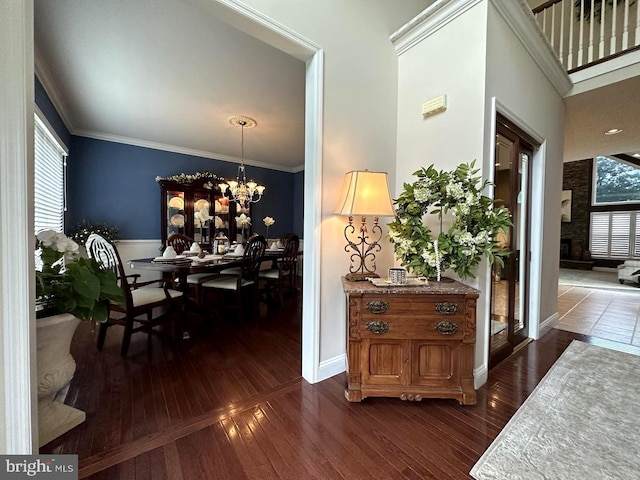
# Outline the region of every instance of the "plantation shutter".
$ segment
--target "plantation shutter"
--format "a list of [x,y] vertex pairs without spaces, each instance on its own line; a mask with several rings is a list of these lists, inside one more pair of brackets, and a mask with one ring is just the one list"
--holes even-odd
[[640,215],[638,212],[634,212],[634,217],[635,225],[633,239],[634,248],[633,255],[635,257],[640,257],[640,223],[639,219]]
[[617,212],[611,214],[611,229],[610,252],[610,257],[622,257],[624,258],[630,256],[630,244],[631,216],[630,212]]
[[610,258],[625,258],[640,257],[640,212],[630,211],[624,212],[591,212],[590,250],[593,257]]
[[34,226],[36,234],[43,230],[53,230],[57,232],[63,232],[64,225],[65,197],[65,177],[66,155],[65,150],[36,113],[35,118],[35,130],[34,135],[35,139],[34,182]]
[[591,222],[590,249],[592,256],[596,256],[607,257],[609,253],[609,215],[608,211],[603,213],[591,213]]

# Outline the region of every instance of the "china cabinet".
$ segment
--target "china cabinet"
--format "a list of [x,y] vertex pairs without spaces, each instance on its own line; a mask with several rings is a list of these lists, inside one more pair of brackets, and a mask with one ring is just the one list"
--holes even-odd
[[343,278],[343,288],[347,298],[347,387],[345,394],[348,401],[358,402],[368,396],[397,397],[403,400],[419,401],[425,398],[454,398],[464,405],[476,403],[476,394],[473,383],[473,371],[476,321],[476,301],[479,291],[458,282],[432,282],[417,286],[378,287],[368,282],[350,282]]
[[231,241],[235,240],[238,230],[236,226],[235,217],[240,213],[237,205],[224,197],[216,183],[205,178],[195,180],[189,183],[184,183],[171,180],[160,180],[161,194],[161,239],[164,247],[167,239],[172,233],[181,233],[190,237],[204,249],[209,250],[217,233],[222,231]]

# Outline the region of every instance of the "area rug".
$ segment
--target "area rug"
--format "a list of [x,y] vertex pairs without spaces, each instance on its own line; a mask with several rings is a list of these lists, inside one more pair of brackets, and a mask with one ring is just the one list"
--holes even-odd
[[573,341],[549,371],[472,469],[470,475],[477,480],[587,479],[636,480],[640,477],[640,456],[637,451],[640,440],[640,356],[621,352]]

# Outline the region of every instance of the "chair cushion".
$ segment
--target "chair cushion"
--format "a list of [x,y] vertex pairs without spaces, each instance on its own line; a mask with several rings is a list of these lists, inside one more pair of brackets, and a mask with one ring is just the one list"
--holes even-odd
[[209,280],[216,278],[219,275],[208,273],[200,273],[196,274],[191,274],[187,276],[187,284],[195,285],[199,285]]
[[[163,288],[149,287],[145,287],[137,289],[131,291],[134,308],[137,307],[166,300],[165,290]],[[168,294],[172,298],[180,297],[184,294],[178,290],[167,289]]]
[[234,267],[226,269],[220,271],[220,274],[225,275],[240,275],[241,271],[241,268],[239,267]]
[[263,270],[259,272],[259,277],[261,278],[274,279],[278,279],[279,277],[279,270],[277,269],[266,269],[268,270]]
[[[227,276],[222,277],[211,280],[204,282],[201,286],[204,288],[214,288],[228,290],[237,290],[237,277]],[[254,283],[253,281],[243,279],[241,282],[241,287],[245,287]]]

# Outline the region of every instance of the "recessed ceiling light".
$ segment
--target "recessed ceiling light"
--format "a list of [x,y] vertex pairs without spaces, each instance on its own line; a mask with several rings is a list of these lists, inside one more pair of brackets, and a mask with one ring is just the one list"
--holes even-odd
[[605,135],[614,135],[622,132],[622,129],[617,128],[613,128],[604,132]]
[[640,158],[640,153],[635,153],[634,152],[633,157]]

